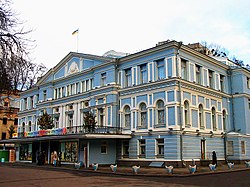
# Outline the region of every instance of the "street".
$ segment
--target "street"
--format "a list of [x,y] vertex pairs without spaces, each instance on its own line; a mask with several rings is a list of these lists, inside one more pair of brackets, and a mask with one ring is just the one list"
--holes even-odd
[[130,186],[172,186],[176,187],[187,186],[228,186],[226,187],[235,186],[250,186],[250,182],[249,178],[250,172],[249,170],[245,171],[240,171],[228,173],[214,173],[207,175],[180,177],[169,176],[165,177],[134,176],[123,176],[110,173],[111,174],[107,174],[88,172],[83,172],[76,170],[68,170],[49,168],[42,168],[16,167],[6,166],[0,165],[0,186],[3,187],[53,187],[57,186],[64,187],[87,186],[94,187],[100,186],[104,187],[109,186],[117,186],[121,187]]

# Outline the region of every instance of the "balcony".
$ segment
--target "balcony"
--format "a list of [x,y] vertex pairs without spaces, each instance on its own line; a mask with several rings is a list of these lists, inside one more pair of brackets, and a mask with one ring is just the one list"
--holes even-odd
[[75,126],[71,127],[66,127],[67,131],[66,135],[67,134],[122,134],[122,129],[119,127],[113,127],[101,126],[103,127],[99,126],[96,126],[95,129],[86,129],[82,126]]

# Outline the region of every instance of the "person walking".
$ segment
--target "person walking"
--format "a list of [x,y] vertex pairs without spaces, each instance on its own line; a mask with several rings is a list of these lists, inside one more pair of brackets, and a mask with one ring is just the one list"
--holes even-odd
[[56,168],[57,160],[57,153],[58,152],[54,151],[53,156],[53,164]]
[[216,152],[214,150],[212,153],[212,164],[215,165],[215,163],[217,168],[217,159]]

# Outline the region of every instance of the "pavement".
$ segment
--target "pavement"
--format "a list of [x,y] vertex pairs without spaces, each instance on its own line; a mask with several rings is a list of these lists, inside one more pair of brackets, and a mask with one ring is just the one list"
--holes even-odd
[[159,168],[155,167],[141,167],[136,175],[133,171],[131,167],[118,166],[116,173],[112,172],[110,167],[104,166],[99,166],[97,170],[95,172],[92,167],[88,168],[84,168],[76,169],[75,170],[74,165],[64,165],[55,167],[51,165],[45,165],[39,166],[35,164],[19,162],[9,163],[10,162],[6,162],[4,163],[0,163],[0,166],[3,165],[14,167],[19,167],[38,168],[48,170],[69,171],[94,173],[104,175],[111,175],[111,174],[123,176],[138,176],[159,177],[186,177],[204,175],[209,175],[214,174],[225,173],[241,171],[249,170],[250,172],[250,167],[246,167],[246,165],[244,164],[235,164],[233,169],[229,169],[227,165],[221,165],[217,167],[215,171],[210,171],[209,167],[198,167],[195,173],[193,174],[190,173],[188,168],[174,168],[172,174],[168,173],[164,166]]

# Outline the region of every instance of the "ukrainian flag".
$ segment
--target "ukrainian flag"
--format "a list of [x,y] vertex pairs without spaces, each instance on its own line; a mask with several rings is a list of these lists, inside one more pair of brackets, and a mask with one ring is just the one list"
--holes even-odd
[[79,30],[78,28],[77,31],[76,29],[73,33],[72,31],[72,35],[78,34]]

